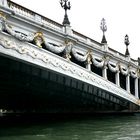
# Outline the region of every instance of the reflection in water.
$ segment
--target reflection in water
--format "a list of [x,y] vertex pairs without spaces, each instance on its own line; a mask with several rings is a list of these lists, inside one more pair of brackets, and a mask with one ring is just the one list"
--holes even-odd
[[12,122],[7,121],[6,126],[3,122],[0,126],[0,140],[52,140],[140,140],[140,116],[111,116],[109,117],[105,116],[103,117],[97,117],[69,119],[48,119],[41,121],[34,121],[33,122],[31,118],[28,118],[28,121],[21,121],[23,122],[16,121]]

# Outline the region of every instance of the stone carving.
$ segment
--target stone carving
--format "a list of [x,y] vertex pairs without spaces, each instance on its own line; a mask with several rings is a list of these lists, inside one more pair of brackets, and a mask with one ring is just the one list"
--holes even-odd
[[0,31],[7,31],[9,34],[22,41],[26,41],[29,42],[33,40],[34,36],[34,35],[29,33],[28,35],[23,33],[19,31],[14,30],[12,27],[12,26],[9,25],[6,21],[6,17],[1,11],[0,14]]
[[102,68],[104,65],[105,60],[102,58],[98,58],[93,55],[92,56],[92,60],[93,64],[97,67]]
[[90,50],[88,50],[87,55],[87,59],[86,60],[87,64],[92,64],[92,51]]
[[0,14],[0,31],[3,31],[5,28],[5,23],[6,17],[1,11]]
[[47,42],[45,40],[45,47],[52,52],[58,54],[63,52],[65,48],[65,45],[57,45],[53,43]]
[[[59,71],[60,73],[60,69],[62,70],[61,72],[78,79],[93,85],[98,86],[103,89],[107,90],[111,93],[116,95],[127,99],[135,103],[137,102],[137,100],[133,95],[129,94],[124,90],[116,86],[110,82],[108,82],[102,78],[100,78],[92,73],[88,72],[85,70],[75,66],[70,63],[65,62],[67,61],[61,60],[64,58],[57,58],[48,53],[47,53],[41,49],[38,49],[38,48],[24,42],[22,42],[16,39],[0,33],[0,47],[2,47],[6,49],[10,49],[12,51],[16,51],[16,52],[21,54],[25,54],[35,59],[42,60],[40,61],[44,62],[45,66],[52,68]],[[103,66],[104,59],[101,59],[101,61],[99,64]],[[33,62],[35,62],[34,60]],[[23,56],[24,58],[24,55]]]
[[35,34],[31,33],[27,34],[21,32],[13,29],[12,26],[9,25],[6,21],[6,17],[1,11],[0,13],[0,31],[4,31],[4,30],[8,32],[9,34],[22,41],[32,42],[34,39],[35,45],[36,45],[40,48],[42,48],[42,46],[43,42],[46,46],[45,47],[49,50],[55,53],[61,53],[63,50],[64,52],[65,46],[53,44],[54,43],[45,42],[45,40],[43,36],[43,33],[41,32],[36,32]]
[[133,78],[137,78],[138,76],[137,69],[136,71],[131,69],[130,70],[130,74]]
[[120,71],[123,75],[127,76],[125,75],[128,75],[129,71],[127,67],[120,65]]
[[11,26],[6,23],[5,24],[5,29],[9,34],[22,41],[26,41],[29,42],[33,41],[34,37],[34,34],[29,33],[28,35],[23,33],[19,31],[13,30]]
[[79,61],[81,62],[85,62],[87,58],[88,54],[89,53],[85,53],[84,55],[78,53],[78,52],[73,46],[72,51],[72,53],[75,58]]
[[70,40],[66,40],[65,43],[66,47],[65,48],[65,56],[64,57],[68,60],[70,60],[71,56],[70,54],[72,50],[73,44]]
[[110,57],[106,55],[105,54],[103,58],[104,60],[104,67],[108,67],[107,66],[110,60]]
[[119,71],[119,67],[117,63],[116,64],[109,62],[108,61],[108,66],[109,70],[115,73]]
[[43,38],[43,33],[41,32],[36,32],[34,36],[34,39],[33,39],[35,43],[35,45],[39,47],[40,48],[42,48],[42,44],[45,43],[44,36]]

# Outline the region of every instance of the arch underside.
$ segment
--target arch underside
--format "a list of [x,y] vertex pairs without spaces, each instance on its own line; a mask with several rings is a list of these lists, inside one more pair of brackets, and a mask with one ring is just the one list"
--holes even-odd
[[1,99],[0,104],[0,108],[16,111],[27,112],[31,112],[60,113],[72,113],[89,112],[89,113],[93,112],[116,111],[120,111],[129,110],[131,105],[135,106],[134,104],[126,100],[97,87],[64,75],[48,70],[42,69],[36,66],[10,59],[0,55],[0,95]]

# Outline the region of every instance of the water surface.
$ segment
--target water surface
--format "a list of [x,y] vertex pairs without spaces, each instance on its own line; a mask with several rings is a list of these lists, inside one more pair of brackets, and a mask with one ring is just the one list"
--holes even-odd
[[81,117],[69,119],[46,119],[41,121],[41,119],[36,121],[32,121],[32,118],[25,118],[29,120],[27,121],[18,121],[8,122],[8,120],[6,124],[2,123],[2,125],[0,125],[0,140],[140,140],[140,116],[122,116],[114,115],[116,116],[111,116],[89,117],[79,118]]

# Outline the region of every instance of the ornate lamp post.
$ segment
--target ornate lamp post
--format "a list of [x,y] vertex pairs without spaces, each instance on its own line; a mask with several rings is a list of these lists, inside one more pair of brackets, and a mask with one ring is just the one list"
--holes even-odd
[[105,38],[105,33],[107,30],[106,22],[104,18],[102,18],[100,27],[101,31],[102,29],[103,35],[101,43],[106,44],[107,44],[106,37]]
[[125,56],[130,56],[130,54],[128,48],[129,43],[130,44],[128,35],[125,35],[124,44],[125,42],[126,48]]
[[138,57],[138,63],[140,67],[140,57]]
[[60,0],[61,7],[64,8],[65,12],[63,23],[63,25],[70,25],[70,24],[67,14],[67,10],[70,10],[71,6],[69,1],[68,3],[68,0]]

